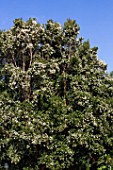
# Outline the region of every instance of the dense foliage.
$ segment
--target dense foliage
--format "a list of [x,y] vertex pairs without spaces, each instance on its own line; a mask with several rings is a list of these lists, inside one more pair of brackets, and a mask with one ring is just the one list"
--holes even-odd
[[96,169],[100,170],[113,168],[113,78],[111,73],[110,77],[106,72],[107,65],[97,57],[97,47],[91,48],[89,41],[83,41],[83,37],[77,37],[79,33],[79,27],[74,20],[69,19],[62,25],[49,19],[46,24],[42,24],[37,23],[36,19],[30,19],[25,22],[21,19],[16,19],[12,28],[6,31],[1,31],[0,34],[0,161],[1,169],[8,166],[10,170],[74,170]]

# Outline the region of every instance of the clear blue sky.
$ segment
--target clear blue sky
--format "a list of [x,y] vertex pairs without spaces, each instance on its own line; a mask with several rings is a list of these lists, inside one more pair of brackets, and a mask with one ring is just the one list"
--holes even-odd
[[91,47],[96,46],[100,47],[99,48],[98,54],[99,58],[106,62],[108,65],[108,72],[112,71],[113,69],[113,0],[0,0],[0,29],[6,29],[10,28],[13,24],[13,20],[16,18],[22,18],[26,20],[31,17],[36,17],[39,22],[44,23],[49,19],[54,19],[52,20],[57,21],[63,24],[66,20],[68,18],[75,19],[80,27],[80,36],[84,37],[86,41],[87,40],[89,39],[91,44]]

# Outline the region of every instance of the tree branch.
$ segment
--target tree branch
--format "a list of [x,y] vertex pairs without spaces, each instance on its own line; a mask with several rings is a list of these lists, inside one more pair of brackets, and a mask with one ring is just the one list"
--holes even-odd
[[14,57],[14,53],[12,56],[12,57],[15,67],[17,67],[16,61]]
[[31,47],[30,50],[30,62],[29,66],[31,66],[33,58],[32,49]]
[[23,53],[23,71],[25,71],[25,55]]

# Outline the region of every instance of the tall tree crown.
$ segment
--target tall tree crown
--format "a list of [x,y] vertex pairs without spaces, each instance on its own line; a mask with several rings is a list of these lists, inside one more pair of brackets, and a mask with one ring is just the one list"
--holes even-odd
[[37,23],[35,18],[31,18],[26,22],[21,19],[15,19],[13,27],[5,31],[0,31],[0,115],[0,143],[1,155],[0,160],[1,168],[3,168],[4,164],[8,163],[10,169],[27,170],[41,170],[80,169],[91,167],[92,169],[96,169],[102,166],[108,167],[108,165],[113,166],[112,157],[113,141],[112,137],[113,133],[113,83],[112,72],[109,76],[106,71],[107,65],[102,61],[98,59],[97,52],[98,48],[96,47],[90,48],[90,41],[83,41],[83,38],[78,36],[80,29],[75,20],[68,19],[63,26],[59,23],[49,19],[46,24]]

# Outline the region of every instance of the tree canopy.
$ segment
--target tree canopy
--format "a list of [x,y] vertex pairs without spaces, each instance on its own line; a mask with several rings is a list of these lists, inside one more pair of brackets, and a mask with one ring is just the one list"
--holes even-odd
[[106,73],[107,66],[104,62],[98,59],[97,52],[98,48],[96,47],[90,48],[90,41],[84,41],[82,37],[78,37],[80,29],[75,20],[68,19],[63,26],[59,23],[49,19],[46,24],[37,23],[36,19],[31,18],[26,22],[21,19],[15,19],[13,27],[5,31],[0,31],[0,160],[1,170],[7,164],[10,170],[62,170],[72,170],[97,169],[99,170],[111,167],[113,168],[113,76]]

